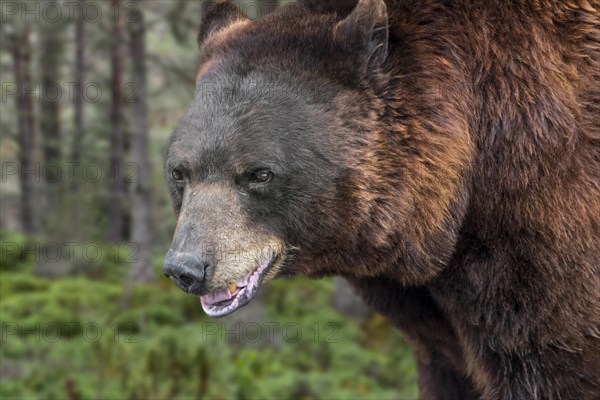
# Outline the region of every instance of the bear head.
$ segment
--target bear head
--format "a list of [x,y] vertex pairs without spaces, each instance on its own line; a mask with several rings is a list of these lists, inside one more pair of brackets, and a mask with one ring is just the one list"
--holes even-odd
[[[173,243],[165,259],[164,272],[184,291],[200,297],[204,310],[211,316],[225,315],[248,303],[263,283],[275,277],[300,274],[312,277],[331,275],[376,276],[401,256],[416,262],[423,249],[402,238],[402,220],[408,218],[414,210],[414,186],[402,184],[402,169],[387,161],[385,129],[381,121],[386,109],[386,93],[391,75],[384,68],[388,54],[388,17],[384,0],[362,0],[347,7],[330,8],[311,1],[284,7],[256,21],[249,20],[238,7],[228,2],[216,2],[206,9],[198,38],[202,56],[197,75],[195,97],[171,136],[166,154],[165,170],[177,220]],[[433,238],[436,243],[445,239]]]

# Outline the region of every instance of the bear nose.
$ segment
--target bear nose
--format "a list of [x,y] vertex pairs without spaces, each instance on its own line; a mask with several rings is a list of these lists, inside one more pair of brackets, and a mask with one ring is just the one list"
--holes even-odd
[[163,272],[165,276],[171,278],[180,289],[192,295],[200,295],[204,280],[209,264],[202,262],[197,256],[190,254],[172,254],[170,251],[165,258],[163,266]]

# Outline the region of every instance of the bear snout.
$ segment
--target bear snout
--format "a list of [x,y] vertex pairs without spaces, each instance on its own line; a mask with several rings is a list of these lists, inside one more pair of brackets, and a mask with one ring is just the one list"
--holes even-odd
[[185,292],[192,295],[198,296],[202,293],[205,286],[206,277],[210,275],[211,263],[206,260],[202,260],[198,257],[192,254],[186,253],[177,253],[170,250],[165,257],[163,268],[163,272],[165,276],[171,278],[176,285],[178,287]]

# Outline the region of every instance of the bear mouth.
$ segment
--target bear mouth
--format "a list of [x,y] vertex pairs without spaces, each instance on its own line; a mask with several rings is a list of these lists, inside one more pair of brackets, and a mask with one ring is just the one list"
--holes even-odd
[[248,304],[256,295],[265,277],[274,264],[277,259],[277,255],[272,255],[265,260],[256,268],[239,281],[224,288],[218,289],[208,294],[200,296],[200,300],[202,307],[206,314],[212,317],[221,317],[227,315]]

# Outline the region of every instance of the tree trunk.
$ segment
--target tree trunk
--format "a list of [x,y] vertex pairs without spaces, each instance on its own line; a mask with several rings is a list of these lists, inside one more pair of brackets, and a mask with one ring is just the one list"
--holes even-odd
[[130,48],[132,71],[131,81],[135,92],[135,97],[131,99],[131,151],[132,161],[135,167],[136,174],[132,182],[131,205],[131,240],[138,250],[131,266],[130,281],[148,283],[155,279],[151,261],[151,201],[150,178],[150,165],[148,153],[147,98],[147,76],[146,65],[145,28],[141,2],[137,1],[136,13],[131,15],[130,34]]
[[[82,145],[84,133],[83,121],[84,115],[84,111],[83,90],[85,75],[85,21],[83,17],[83,13],[79,13],[75,22],[75,74],[76,88],[74,94],[74,138],[72,148],[72,155],[71,157],[76,169],[79,170],[78,164],[81,162],[82,154]],[[73,179],[70,183],[71,188],[71,193],[75,196],[79,194],[79,179]],[[83,9],[85,0],[80,0],[80,8]],[[76,222],[79,222],[79,218],[75,218]]]
[[355,294],[350,285],[343,277],[333,277],[334,289],[334,306],[337,311],[344,316],[360,321],[364,321],[368,316],[370,312],[368,307],[367,307],[359,296]]
[[125,147],[124,134],[123,101],[122,96],[122,81],[124,50],[123,41],[123,18],[121,14],[122,9],[120,0],[112,0],[112,6],[114,9],[114,19],[112,35],[112,78],[113,98],[111,118],[112,124],[110,157],[111,179],[111,185],[109,193],[108,238],[109,242],[114,243],[122,242],[124,238],[124,214],[123,203],[125,199],[125,187],[123,175],[124,145]]
[[61,181],[64,180],[61,153],[62,146],[61,139],[60,102],[62,87],[62,82],[60,74],[64,40],[62,36],[64,25],[61,20],[55,21],[43,21],[40,26],[40,66],[42,86],[40,108],[40,130],[43,147],[44,162],[45,204],[45,209],[43,221],[45,231],[49,231],[49,225],[62,217],[56,214],[60,203]]
[[18,137],[20,151],[19,156],[21,172],[20,180],[21,200],[20,218],[22,229],[25,234],[32,235],[37,233],[37,222],[34,204],[35,180],[40,177],[34,172],[33,157],[35,143],[33,99],[28,91],[33,90],[30,72],[31,60],[30,26],[26,25],[21,32],[12,37],[12,49],[14,65],[14,71],[17,88],[16,102],[18,115]]
[[[83,138],[85,133],[84,128],[84,104],[83,91],[85,75],[85,50],[86,40],[85,21],[83,12],[76,14],[75,27],[75,69],[74,73],[75,83],[73,98],[73,139],[71,151],[71,162],[77,172],[81,170]],[[81,176],[77,174],[70,178],[68,191],[73,224],[70,235],[72,239],[80,238],[82,234],[82,211],[80,194],[80,182]],[[85,0],[80,0],[79,7],[84,10]]]

